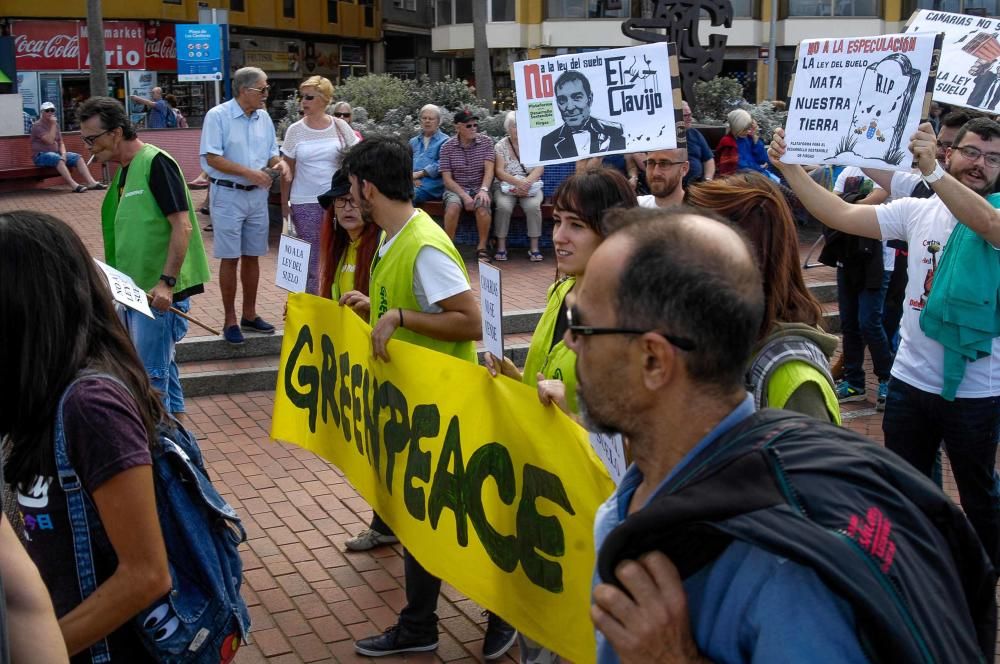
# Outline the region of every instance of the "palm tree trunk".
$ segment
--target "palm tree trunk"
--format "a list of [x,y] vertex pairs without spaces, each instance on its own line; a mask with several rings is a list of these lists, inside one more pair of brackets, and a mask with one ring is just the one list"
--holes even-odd
[[482,104],[488,109],[492,110],[494,99],[491,62],[486,29],[488,14],[487,0],[473,0],[473,20],[475,49],[474,54],[474,68],[476,91],[476,95],[482,100]]
[[87,32],[89,44],[90,72],[90,86],[91,96],[103,96],[108,94],[108,82],[105,58],[105,48],[102,11],[100,0],[87,0]]

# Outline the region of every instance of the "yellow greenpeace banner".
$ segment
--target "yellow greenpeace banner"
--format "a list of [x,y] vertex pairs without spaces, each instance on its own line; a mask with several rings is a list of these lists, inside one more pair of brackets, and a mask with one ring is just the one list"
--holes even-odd
[[271,435],[313,451],[335,464],[427,570],[448,582],[475,601],[500,615],[528,636],[574,662],[593,662],[595,655],[594,631],[589,616],[591,580],[594,568],[593,523],[597,508],[615,487],[590,446],[585,432],[555,407],[542,407],[534,389],[503,377],[491,378],[484,368],[398,340],[389,342],[390,363],[373,358],[369,326],[349,310],[329,300],[297,293],[289,297]]

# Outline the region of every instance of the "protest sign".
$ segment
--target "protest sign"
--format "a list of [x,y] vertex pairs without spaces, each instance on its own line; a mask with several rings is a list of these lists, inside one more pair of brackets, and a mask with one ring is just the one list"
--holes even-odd
[[131,277],[124,273],[94,258],[96,263],[105,275],[108,281],[111,292],[116,301],[149,317],[154,317],[150,308],[146,292],[139,288]]
[[595,432],[589,432],[589,440],[594,451],[604,464],[611,478],[617,486],[626,472],[627,463],[624,452],[624,438],[619,434],[607,434]]
[[798,46],[796,72],[791,84],[789,110],[785,131],[788,150],[781,160],[786,163],[851,165],[891,170],[909,170],[912,160],[908,147],[909,140],[926,114],[937,61],[935,51],[940,49],[940,36],[934,33],[869,37],[805,40]]
[[649,45],[582,53],[514,63],[514,77],[517,96],[516,114],[521,162],[528,165],[554,164],[603,155],[674,148],[684,144],[686,134],[682,116],[678,66],[673,44],[659,43]]
[[503,358],[502,305],[501,272],[497,267],[484,262],[479,262],[480,295],[481,312],[484,346],[495,358]]
[[585,432],[557,408],[541,406],[534,388],[501,376],[492,378],[483,367],[401,341],[389,340],[390,363],[373,359],[369,326],[349,309],[327,299],[293,293],[289,299],[270,435],[313,451],[334,463],[428,571],[443,579],[476,602],[497,613],[528,636],[574,662],[595,661],[594,631],[589,616],[591,583],[594,569],[593,521],[598,507],[615,488],[589,443]]
[[933,99],[937,102],[995,112],[1000,101],[1000,40],[1000,20],[975,16],[928,10],[918,10],[912,15],[905,28],[905,34],[932,32],[944,34],[941,50],[941,59],[933,92]]
[[308,242],[282,234],[281,236],[276,264],[276,275],[275,282],[278,287],[293,292],[305,292],[308,273],[311,247]]

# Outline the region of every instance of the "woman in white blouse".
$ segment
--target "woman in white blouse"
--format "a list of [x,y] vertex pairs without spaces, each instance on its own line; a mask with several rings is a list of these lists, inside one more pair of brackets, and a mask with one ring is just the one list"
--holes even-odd
[[504,119],[504,127],[508,135],[495,145],[495,178],[493,190],[493,198],[496,204],[494,219],[494,230],[497,240],[497,249],[494,259],[498,261],[508,260],[506,246],[510,220],[515,205],[520,205],[526,217],[527,233],[530,245],[529,259],[534,262],[541,261],[543,257],[539,249],[539,239],[542,227],[541,206],[544,196],[540,179],[543,173],[543,166],[537,166],[529,171],[520,160],[515,113],[511,110]]
[[320,249],[320,232],[324,210],[316,198],[327,191],[333,175],[340,167],[345,150],[359,141],[350,125],[342,119],[334,118],[325,111],[333,96],[333,85],[326,77],[314,76],[305,80],[299,87],[303,117],[288,128],[281,149],[292,174],[290,185],[282,181],[282,208],[284,217],[290,215],[296,234],[311,245],[309,271],[306,290],[312,294],[318,294],[319,278],[318,264]]

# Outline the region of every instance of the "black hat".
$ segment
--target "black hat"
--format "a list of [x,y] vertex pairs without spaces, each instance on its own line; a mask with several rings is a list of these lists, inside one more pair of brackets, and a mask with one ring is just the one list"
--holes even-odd
[[351,189],[351,184],[347,176],[343,170],[337,170],[332,178],[330,189],[326,192],[317,197],[318,202],[324,209],[328,209],[335,199],[349,194]]
[[455,125],[462,124],[466,123],[472,120],[478,120],[478,118],[471,112],[467,110],[462,110],[455,114],[453,118],[453,122]]

